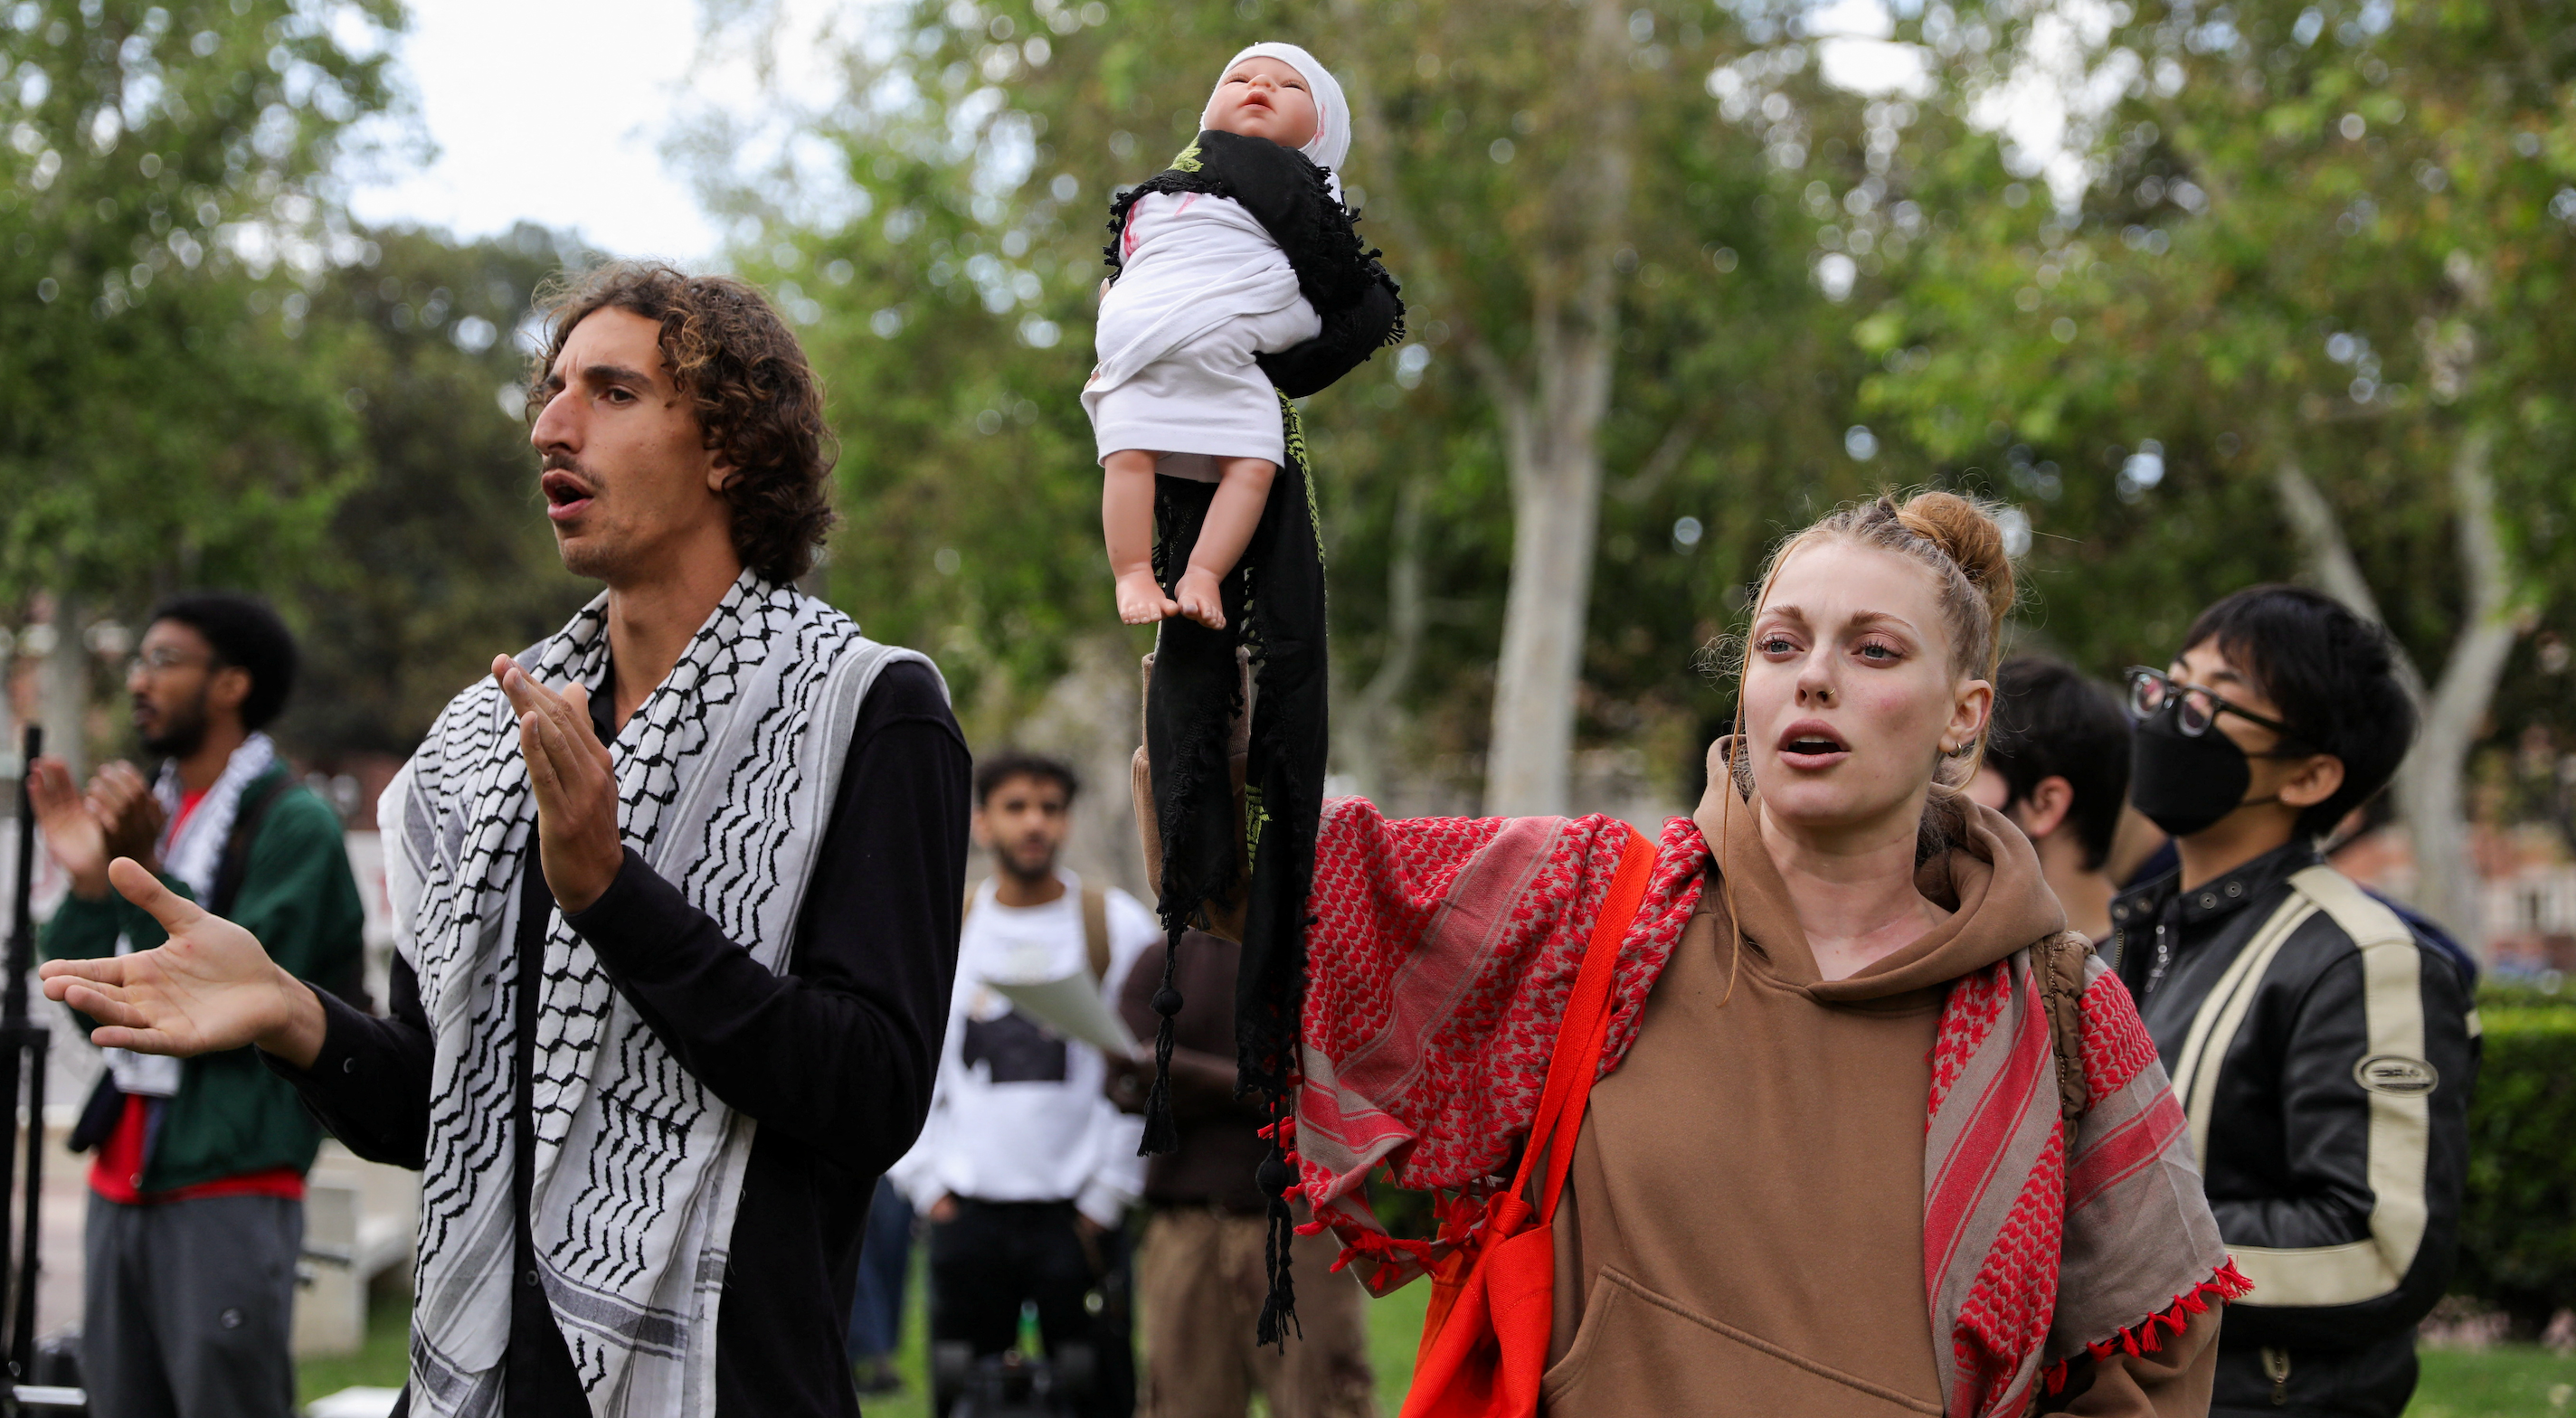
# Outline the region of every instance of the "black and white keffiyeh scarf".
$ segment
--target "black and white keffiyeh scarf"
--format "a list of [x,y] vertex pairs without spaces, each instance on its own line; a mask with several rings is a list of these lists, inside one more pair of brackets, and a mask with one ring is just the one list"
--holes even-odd
[[264,732],[252,731],[229,757],[223,770],[194,811],[181,820],[180,811],[184,793],[175,759],[163,764],[152,791],[169,820],[156,847],[167,872],[187,884],[200,902],[210,901],[215,890],[224,851],[249,786],[279,762],[274,742]]
[[[717,1310],[753,1127],[689,1074],[611,984],[591,946],[552,912],[545,933],[537,1019],[515,1017],[521,873],[531,870],[535,808],[512,709],[488,678],[453,699],[386,793],[379,818],[392,828],[386,868],[398,951],[415,970],[434,1043],[430,1132],[423,1178],[411,1350],[411,1412],[424,1416],[497,1414],[511,1309],[514,1046],[518,1029],[533,1027],[531,1230],[542,1285],[596,1415],[703,1413],[713,1410]],[[765,967],[782,971],[862,700],[886,664],[924,656],[870,641],[838,610],[746,571],[612,744],[624,841]],[[518,661],[540,683],[599,688],[608,660],[604,594]]]

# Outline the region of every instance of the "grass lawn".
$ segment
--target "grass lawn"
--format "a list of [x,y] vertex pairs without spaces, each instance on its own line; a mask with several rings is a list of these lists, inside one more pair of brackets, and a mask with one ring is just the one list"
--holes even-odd
[[2425,1349],[2420,1354],[2422,1375],[2417,1394],[2407,1411],[2408,1418],[2502,1418],[2506,1415],[2576,1415],[2576,1356],[2531,1346],[2510,1345],[2479,1351]]
[[348,1355],[308,1359],[297,1364],[297,1402],[304,1403],[352,1386],[401,1388],[406,1380],[410,1298],[401,1284],[376,1286],[370,1294],[367,1332],[359,1352]]
[[[1369,1333],[1370,1358],[1376,1377],[1381,1418],[1396,1418],[1409,1380],[1430,1287],[1418,1283],[1382,1300],[1371,1302]],[[920,1282],[920,1267],[916,1264],[914,1282],[907,1291],[907,1317],[897,1365],[907,1384],[901,1392],[862,1400],[868,1418],[930,1418],[927,1381],[925,1288]],[[1266,1418],[1266,1406],[1256,1406],[1256,1413]]]
[[[2483,1351],[2423,1350],[2422,1381],[2407,1418],[2576,1418],[2576,1357],[2529,1346],[2503,1346]],[[405,1371],[408,1307],[397,1293],[372,1306],[366,1346],[357,1355],[307,1361],[298,1370],[300,1400],[307,1401],[351,1385],[401,1386]],[[1418,1283],[1370,1305],[1370,1357],[1376,1372],[1382,1418],[1395,1418],[1408,1383],[1429,1287]],[[911,1286],[903,1347],[897,1364],[907,1383],[903,1392],[864,1400],[868,1418],[928,1418],[926,1343],[921,1284]]]

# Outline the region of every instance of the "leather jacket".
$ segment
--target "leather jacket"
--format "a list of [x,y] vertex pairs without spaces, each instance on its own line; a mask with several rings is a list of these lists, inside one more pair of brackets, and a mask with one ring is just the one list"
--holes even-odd
[[2400,1418],[2416,1384],[2414,1328],[2443,1292],[2453,1265],[2466,1153],[2466,1112],[2479,1061],[2475,1016],[2465,979],[2447,955],[2424,944],[2398,914],[2325,864],[2312,845],[2300,840],[2185,892],[2170,874],[2115,899],[2108,959],[2130,989],[2183,1105],[2219,1231],[2256,1290],[2230,1307],[2222,1335],[2212,1414]]

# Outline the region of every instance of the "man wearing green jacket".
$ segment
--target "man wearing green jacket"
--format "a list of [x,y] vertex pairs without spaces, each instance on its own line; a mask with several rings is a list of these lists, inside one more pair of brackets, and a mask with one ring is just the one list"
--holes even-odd
[[[185,1060],[107,1050],[109,1069],[75,1133],[75,1147],[96,1147],[87,1224],[83,1372],[96,1418],[281,1418],[292,1411],[294,1379],[289,1347],[295,1267],[302,1243],[304,1178],[323,1134],[289,1085],[244,1048]],[[42,837],[73,888],[40,940],[46,958],[93,958],[159,946],[166,933],[108,887],[107,865],[116,855],[136,856],[174,889],[252,928],[281,967],[328,990],[353,992],[361,971],[362,910],[336,813],[298,781],[262,729],[281,711],[295,675],[295,645],[273,610],[249,597],[202,593],[157,608],[127,677],[141,746],[164,761],[154,783],[123,762],[104,767],[83,794],[59,760],[37,760],[29,782]]]

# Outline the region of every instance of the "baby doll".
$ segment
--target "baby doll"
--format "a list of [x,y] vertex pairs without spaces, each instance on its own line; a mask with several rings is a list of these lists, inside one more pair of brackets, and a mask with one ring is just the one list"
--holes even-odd
[[[1360,250],[1333,174],[1349,148],[1348,108],[1332,75],[1296,45],[1262,44],[1244,49],[1226,68],[1202,115],[1203,136],[1159,179],[1129,193],[1113,211],[1112,279],[1104,294],[1095,335],[1099,361],[1083,392],[1104,469],[1103,524],[1121,618],[1134,625],[1182,615],[1214,630],[1227,624],[1217,585],[1244,553],[1285,453],[1285,425],[1273,390],[1279,375],[1264,358],[1326,343],[1320,300],[1345,315],[1336,345],[1360,360],[1387,340],[1400,315],[1391,280]],[[1158,581],[1152,559],[1156,475],[1216,484],[1210,507],[1169,595]],[[1365,306],[1380,328],[1354,332],[1351,306]],[[1353,334],[1374,335],[1352,352]]]
[[[1325,608],[1321,557],[1296,405],[1403,335],[1396,284],[1358,237],[1333,172],[1350,147],[1350,112],[1332,75],[1300,47],[1260,43],[1230,61],[1202,116],[1202,131],[1169,169],[1121,195],[1112,206],[1111,280],[1099,312],[1096,368],[1083,393],[1104,468],[1103,526],[1123,620],[1161,623],[1145,702],[1162,920],[1172,942],[1154,1009],[1163,1016],[1143,1150],[1168,1152],[1175,1143],[1167,1086],[1172,1017],[1181,1004],[1170,973],[1184,931],[1207,900],[1240,901],[1244,907],[1237,1029],[1239,1077],[1284,1117],[1303,979],[1303,938],[1326,751]],[[1231,723],[1246,704],[1245,663],[1251,667],[1250,715],[1240,780],[1230,770]],[[1288,1297],[1283,1272],[1261,1325],[1266,1338],[1281,1331]],[[1285,1265],[1288,1210],[1273,1205],[1275,1253]],[[1277,1198],[1287,1164],[1275,1153],[1262,1183]]]

